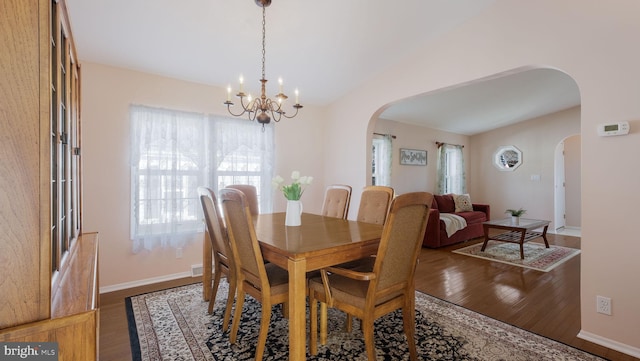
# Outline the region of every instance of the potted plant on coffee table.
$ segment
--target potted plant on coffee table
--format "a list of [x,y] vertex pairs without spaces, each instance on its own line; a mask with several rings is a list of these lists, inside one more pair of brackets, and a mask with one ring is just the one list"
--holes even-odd
[[512,225],[519,225],[519,217],[526,213],[526,210],[522,208],[518,208],[520,209],[508,209],[504,212],[511,215],[511,221]]

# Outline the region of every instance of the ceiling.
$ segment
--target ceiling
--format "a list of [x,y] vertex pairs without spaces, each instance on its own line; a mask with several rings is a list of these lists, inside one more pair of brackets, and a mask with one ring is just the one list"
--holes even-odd
[[[376,0],[326,0],[311,2],[307,0],[275,0],[266,10],[266,78],[271,80],[267,87],[268,95],[277,92],[277,77],[283,77],[285,93],[292,95],[294,88],[299,88],[301,104],[327,105],[358,87],[367,80],[412,55],[413,50],[425,47],[432,40],[479,14],[496,0],[403,0],[395,2]],[[237,91],[237,79],[241,73],[245,79],[245,90],[257,94],[261,72],[261,43],[262,11],[253,0],[109,0],[66,0],[80,61],[94,62],[221,87],[233,86]],[[383,118],[421,125],[462,134],[473,134],[500,126],[574,106],[580,103],[577,87],[571,78],[558,71],[536,70],[422,95],[393,104],[382,113]]]

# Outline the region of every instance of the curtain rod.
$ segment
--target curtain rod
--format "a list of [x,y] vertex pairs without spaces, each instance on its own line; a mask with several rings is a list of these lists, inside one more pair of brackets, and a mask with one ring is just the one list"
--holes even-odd
[[372,134],[377,135],[385,136],[389,135],[393,138],[391,139],[396,139],[396,136],[395,135],[387,134],[377,133],[375,132]]
[[464,145],[452,144],[441,142],[436,141],[436,143],[438,147],[438,148],[442,146],[443,145],[447,144],[456,146],[460,146],[460,147],[464,148]]

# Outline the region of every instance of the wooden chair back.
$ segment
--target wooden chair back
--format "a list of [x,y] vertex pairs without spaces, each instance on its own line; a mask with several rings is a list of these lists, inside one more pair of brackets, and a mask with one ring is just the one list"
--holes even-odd
[[347,219],[351,196],[352,189],[349,185],[335,184],[328,186],[325,192],[325,196],[321,215],[329,217]]
[[378,224],[384,224],[388,214],[390,205],[394,197],[394,188],[383,186],[368,186],[363,189],[361,197],[357,218],[357,221]]
[[215,301],[222,274],[226,274],[229,285],[226,307],[223,320],[223,330],[226,331],[229,325],[231,313],[236,287],[234,274],[235,272],[225,225],[219,211],[217,201],[214,192],[210,189],[206,187],[198,187],[198,192],[204,215],[206,227],[205,240],[211,243],[214,266],[214,272],[213,283],[209,297],[209,302],[208,311],[211,315]]
[[259,214],[259,205],[256,186],[251,185],[243,184],[233,184],[226,187],[239,190],[245,194],[249,207],[251,215],[254,216]]

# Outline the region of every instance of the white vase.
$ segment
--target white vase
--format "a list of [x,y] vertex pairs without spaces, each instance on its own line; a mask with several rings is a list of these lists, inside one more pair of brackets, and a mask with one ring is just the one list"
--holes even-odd
[[514,225],[519,225],[519,221],[520,217],[514,216],[512,216],[511,219],[511,224]]
[[287,203],[286,213],[285,226],[301,226],[301,216],[303,209],[302,202],[299,200],[288,200]]

